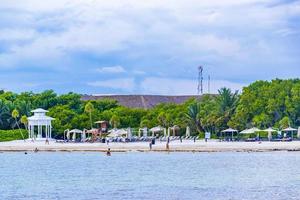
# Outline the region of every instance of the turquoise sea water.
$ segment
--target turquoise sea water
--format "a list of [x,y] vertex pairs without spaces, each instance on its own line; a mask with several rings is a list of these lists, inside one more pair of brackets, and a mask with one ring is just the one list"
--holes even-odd
[[22,152],[17,153],[0,153],[0,199],[14,200],[19,199],[25,200],[56,199],[70,200],[117,199],[198,199],[220,200],[261,199],[300,199],[300,153],[284,152],[258,153],[143,153],[114,153],[110,158],[101,153],[30,153],[26,155]]

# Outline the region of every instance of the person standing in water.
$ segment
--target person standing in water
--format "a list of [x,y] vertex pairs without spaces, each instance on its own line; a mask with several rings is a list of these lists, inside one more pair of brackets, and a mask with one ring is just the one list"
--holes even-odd
[[106,154],[107,156],[111,156],[111,152],[109,147]]
[[169,151],[169,142],[167,140],[166,146],[166,150]]

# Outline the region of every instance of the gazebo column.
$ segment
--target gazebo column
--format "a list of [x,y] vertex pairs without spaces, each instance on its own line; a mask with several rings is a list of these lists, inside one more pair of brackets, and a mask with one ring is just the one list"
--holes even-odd
[[52,137],[52,127],[53,126],[49,125],[49,133],[51,139]]
[[28,137],[30,140],[31,136],[31,126],[29,124],[28,129]]
[[49,138],[48,129],[48,123],[45,127],[46,137],[47,140]]

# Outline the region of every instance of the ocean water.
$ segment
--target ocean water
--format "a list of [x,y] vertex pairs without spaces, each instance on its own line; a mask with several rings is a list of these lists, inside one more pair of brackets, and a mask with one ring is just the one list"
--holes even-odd
[[110,158],[101,153],[30,153],[26,155],[19,152],[17,153],[0,153],[0,200],[23,200],[58,199],[66,200],[125,199],[165,199],[169,200],[184,199],[232,200],[251,199],[259,200],[264,199],[300,199],[300,153],[292,152],[248,153],[130,153],[113,153]]

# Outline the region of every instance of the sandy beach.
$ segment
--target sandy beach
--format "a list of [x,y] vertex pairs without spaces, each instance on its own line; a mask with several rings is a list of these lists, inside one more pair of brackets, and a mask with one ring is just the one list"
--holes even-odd
[[[226,142],[212,141],[206,142],[201,140],[194,143],[193,141],[183,141],[181,144],[180,141],[171,141],[169,152],[254,152],[277,151],[300,151],[300,141],[286,142]],[[12,141],[10,142],[0,142],[0,152],[15,151],[33,151],[36,147],[40,151],[106,151],[109,147],[112,152],[149,152],[149,143],[145,142],[121,143],[110,143],[109,145],[101,143],[58,143],[52,140],[49,145],[43,142],[19,141]],[[166,143],[158,141],[152,148],[152,151],[166,151]]]

